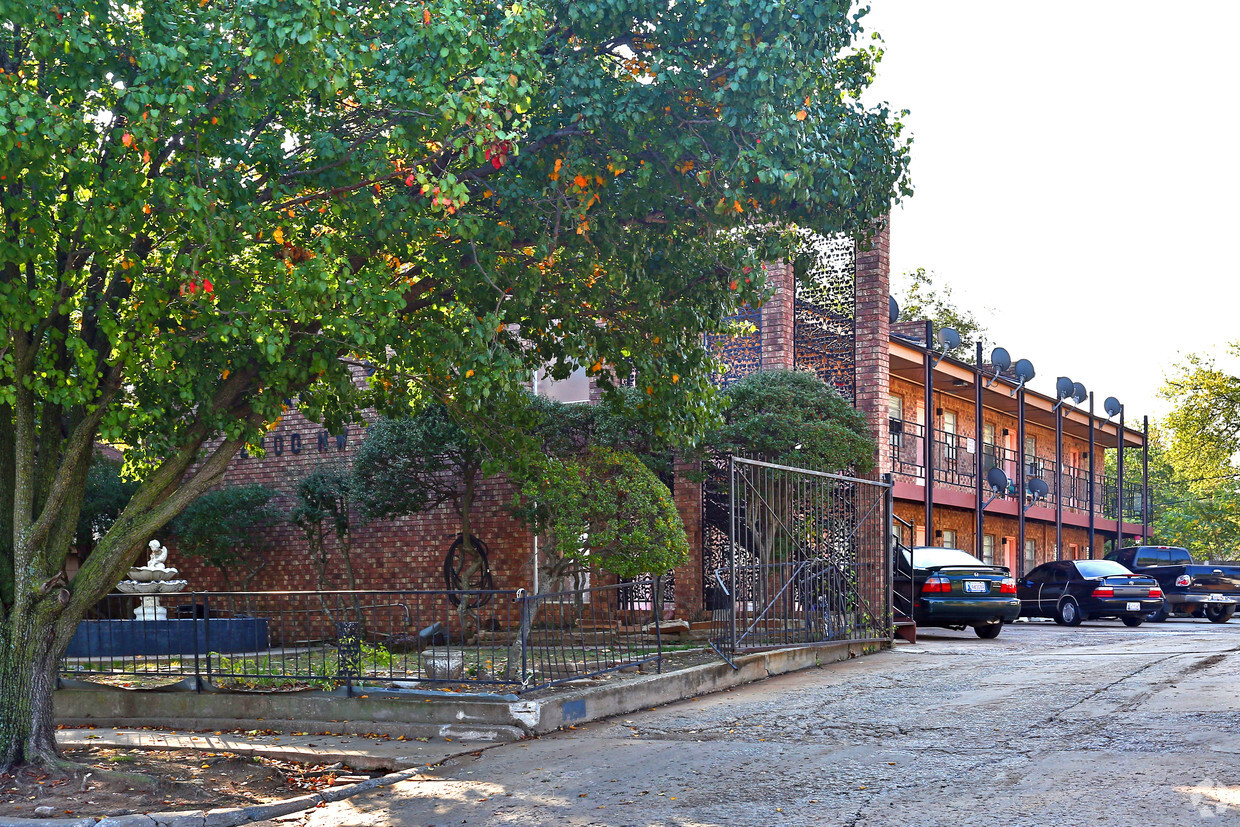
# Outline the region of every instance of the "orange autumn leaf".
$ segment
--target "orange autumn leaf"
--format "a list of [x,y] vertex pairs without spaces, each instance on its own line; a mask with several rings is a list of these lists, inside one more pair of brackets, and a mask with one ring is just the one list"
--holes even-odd
[[579,188],[583,189],[589,184],[588,179],[583,175],[579,174],[574,177],[574,184]]
[[424,9],[423,16],[423,21],[424,25],[429,25],[431,21],[431,13],[428,9]]
[[807,115],[808,114],[806,110],[802,109],[796,113],[796,118],[798,121],[802,121],[806,119]]
[[133,136],[127,132],[122,135],[122,141],[123,145],[127,147],[131,147],[133,143]]

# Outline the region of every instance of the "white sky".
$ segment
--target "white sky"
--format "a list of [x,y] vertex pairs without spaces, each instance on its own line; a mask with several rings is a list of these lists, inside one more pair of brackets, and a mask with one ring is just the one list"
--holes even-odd
[[1125,403],[1128,423],[1165,413],[1168,405],[1155,397],[1166,371],[1188,352],[1222,353],[1225,341],[1240,339],[1240,148],[1236,143],[1240,94],[1240,1],[1209,0],[1186,4],[1133,0],[1021,3],[998,0],[873,0],[866,26],[881,33],[887,47],[873,96],[911,111],[913,198],[892,215],[893,292],[903,286],[899,274],[924,266],[952,286],[956,303],[981,315],[995,343],[1036,365],[1035,389],[1050,393],[1059,374],[1084,383],[1101,400],[1112,394]]

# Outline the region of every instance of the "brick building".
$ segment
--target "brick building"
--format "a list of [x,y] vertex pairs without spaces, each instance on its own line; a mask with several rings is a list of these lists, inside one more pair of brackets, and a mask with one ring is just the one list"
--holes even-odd
[[[1062,449],[1056,449],[1054,399],[1023,389],[1013,395],[1016,379],[989,371],[980,375],[982,417],[975,416],[979,375],[973,366],[951,358],[938,360],[934,347],[926,348],[925,323],[890,325],[888,234],[884,229],[867,248],[836,240],[822,247],[812,281],[795,286],[787,265],[771,264],[766,274],[777,290],[770,301],[741,315],[754,326],[751,334],[714,341],[734,378],[759,369],[811,369],[854,401],[878,439],[877,475],[893,474],[896,517],[907,524],[905,540],[960,547],[1019,571],[1054,557],[1099,556],[1104,539],[1144,533],[1136,508],[1148,497],[1124,496],[1126,522],[1116,523],[1117,483],[1103,475],[1105,451],[1114,450],[1121,432],[1117,423],[1062,406]],[[446,506],[424,514],[361,525],[354,531],[353,554],[361,588],[444,589],[444,558],[459,529],[455,514]],[[320,463],[348,463],[365,436],[359,427],[332,435],[293,411],[264,438],[265,457],[237,457],[225,473],[224,485],[263,483],[290,495],[299,480]],[[496,588],[533,587],[536,579],[536,539],[505,510],[513,492],[506,480],[493,478],[482,485],[473,517],[476,535],[486,543]],[[702,550],[675,573],[675,610],[679,617],[700,617],[705,607],[703,583],[718,563],[704,544],[702,489],[678,472],[672,492],[688,531],[691,549]],[[249,583],[252,590],[315,589],[315,574],[298,527],[286,523],[275,529],[276,545],[265,568]],[[570,401],[589,402],[594,393],[583,373],[558,383],[535,377],[535,390]],[[176,561],[195,590],[222,587],[218,572],[179,555]],[[1013,480],[1013,489],[991,502],[984,480],[991,463]],[[1050,499],[1017,507],[1035,477],[1049,483]],[[1123,429],[1124,446],[1139,447],[1145,443],[1141,432]],[[1144,491],[1139,470],[1125,482],[1125,492]],[[332,570],[333,584],[343,587],[343,572]]]

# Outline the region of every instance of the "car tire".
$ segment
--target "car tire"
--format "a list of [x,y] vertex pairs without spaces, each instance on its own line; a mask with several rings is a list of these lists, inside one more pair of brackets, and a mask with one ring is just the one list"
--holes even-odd
[[1147,615],[1145,620],[1158,623],[1165,622],[1169,616],[1168,605],[1165,599],[1159,609]]
[[1204,614],[1211,622],[1220,624],[1228,622],[1232,617],[1235,611],[1235,605],[1228,605],[1220,606],[1206,605],[1204,608]]
[[1003,627],[1002,621],[989,624],[985,624],[974,626],[974,630],[977,636],[982,639],[994,639],[999,635]]
[[1124,625],[1131,628],[1139,627],[1147,619],[1143,616],[1125,616],[1121,618]]
[[1083,619],[1079,606],[1073,597],[1066,597],[1061,600],[1056,609],[1055,618],[1056,622],[1061,625],[1073,627],[1080,625]]

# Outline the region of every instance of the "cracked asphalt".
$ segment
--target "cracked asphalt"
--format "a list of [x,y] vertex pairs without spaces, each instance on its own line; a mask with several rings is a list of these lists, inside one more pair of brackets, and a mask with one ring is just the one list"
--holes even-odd
[[1074,629],[1038,622],[1013,624],[995,641],[981,641],[970,631],[922,630],[919,642],[857,660],[787,675],[725,692],[492,749],[427,770],[422,777],[279,821],[309,827],[405,825],[990,825],[1185,825],[1240,824],[1240,619],[1224,625],[1181,620],[1129,629],[1114,621],[1095,621]]

